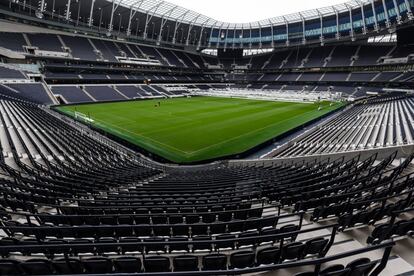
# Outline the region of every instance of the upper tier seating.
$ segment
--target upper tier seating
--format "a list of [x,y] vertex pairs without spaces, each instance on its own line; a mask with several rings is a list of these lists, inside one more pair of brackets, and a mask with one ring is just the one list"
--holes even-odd
[[0,47],[2,47],[15,51],[20,52],[24,52],[23,45],[27,45],[26,41],[21,33],[17,33],[1,32],[0,35]]
[[94,52],[94,50],[91,44],[87,38],[71,36],[67,36],[61,35],[62,40],[64,41],[65,45],[71,49],[71,53],[73,57],[78,58],[84,60],[96,60],[97,56]]
[[369,73],[359,72],[357,73],[352,73],[349,78],[348,81],[366,81],[368,82],[375,78],[378,73]]
[[305,59],[311,53],[312,49],[302,48],[298,48],[298,49],[291,51],[286,61],[282,67],[283,68],[293,68],[302,67],[303,64]]
[[104,60],[112,62],[117,62],[116,56],[120,56],[119,50],[117,49],[115,44],[111,41],[105,41],[96,39],[92,39],[90,40],[96,49],[99,50],[101,55]]
[[394,48],[390,46],[361,46],[359,50],[357,55],[358,57],[355,61],[353,65],[356,66],[360,66],[373,65],[377,64],[379,59],[382,57],[387,56],[389,52]]
[[39,33],[35,34],[30,33],[26,35],[29,39],[31,43],[31,45],[39,48],[39,50],[53,51],[57,52],[61,52],[63,51],[63,47],[57,36],[58,35],[44,34]]
[[309,57],[308,56],[308,61],[306,62],[305,67],[323,67],[325,64],[327,59],[335,47],[331,46],[326,46],[328,47],[323,47],[313,48],[311,53]]

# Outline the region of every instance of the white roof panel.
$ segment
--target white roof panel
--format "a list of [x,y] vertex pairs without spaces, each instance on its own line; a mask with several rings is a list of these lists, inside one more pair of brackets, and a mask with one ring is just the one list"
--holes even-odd
[[287,22],[299,22],[299,21],[318,18],[325,15],[335,14],[336,11],[340,13],[347,11],[351,8],[354,8],[370,2],[370,0],[353,0],[342,4],[290,14],[253,22],[243,23],[230,23],[219,21],[207,16],[163,0],[106,0],[106,1],[111,2],[115,1],[115,3],[128,8],[132,8],[138,12],[145,13],[166,19],[177,21],[184,23],[198,25],[198,26],[215,27],[219,28],[224,27],[232,29],[236,29],[262,27],[266,27]]

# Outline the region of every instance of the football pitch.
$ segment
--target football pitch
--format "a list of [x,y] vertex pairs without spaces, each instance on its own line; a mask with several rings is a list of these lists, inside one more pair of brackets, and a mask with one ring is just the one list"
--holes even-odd
[[267,141],[303,124],[319,117],[342,106],[341,102],[332,104],[328,102],[316,103],[294,103],[252,100],[229,98],[201,97],[183,98],[88,104],[56,107],[61,111],[70,116],[74,117],[76,112],[80,112],[93,120],[93,125],[144,149],[176,163],[187,163],[203,161],[241,153]]

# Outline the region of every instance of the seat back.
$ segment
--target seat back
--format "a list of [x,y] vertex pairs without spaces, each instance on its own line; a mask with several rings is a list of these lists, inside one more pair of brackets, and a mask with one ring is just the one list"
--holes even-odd
[[302,253],[305,246],[305,245],[300,242],[297,242],[289,244],[283,246],[282,250],[281,259],[284,260],[288,259],[289,260],[299,259],[302,257]]
[[173,259],[174,271],[198,271],[198,257],[194,256],[186,255],[184,256],[178,256]]
[[25,273],[29,275],[48,275],[53,273],[50,263],[48,260],[38,259],[33,259],[20,263],[20,266]]
[[141,259],[135,257],[131,257],[127,256],[129,257],[121,257],[114,259],[113,260],[114,267],[116,273],[136,273],[141,272],[142,266]]
[[112,271],[112,264],[107,258],[101,257],[95,257],[97,258],[84,259],[82,260],[82,264],[85,269],[87,273],[111,273]]
[[328,240],[323,238],[315,238],[306,242],[305,245],[303,256],[304,257],[311,254],[312,255],[316,254],[321,255],[326,246],[328,242]]
[[144,259],[144,263],[145,271],[148,272],[170,272],[170,262],[169,258],[162,256],[152,256]]
[[257,263],[258,265],[275,264],[279,262],[280,254],[281,253],[279,248],[277,247],[271,247],[260,250],[257,254]]
[[350,274],[353,276],[362,276],[369,275],[369,273],[373,270],[377,263],[376,261],[372,261],[374,262],[370,262],[362,264],[360,264],[349,268],[351,269]]
[[255,255],[253,252],[249,251],[241,251],[243,252],[238,252],[231,254],[230,258],[230,262],[231,268],[242,268],[253,267],[255,262]]
[[58,274],[81,274],[83,271],[81,264],[81,263],[78,259],[74,259],[67,258],[63,259],[57,259],[53,260],[52,265],[55,270]]
[[3,259],[1,260],[0,261],[0,275],[21,275],[22,273],[17,261],[13,260]]
[[227,256],[223,254],[210,254],[212,255],[207,255],[203,257],[203,270],[226,270],[227,268]]

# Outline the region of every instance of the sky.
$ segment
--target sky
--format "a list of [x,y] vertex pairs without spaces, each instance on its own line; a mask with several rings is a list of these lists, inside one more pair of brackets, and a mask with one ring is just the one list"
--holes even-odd
[[347,0],[166,0],[170,2],[192,10],[220,21],[231,23],[247,23],[274,17],[316,8],[324,7],[347,2]]

